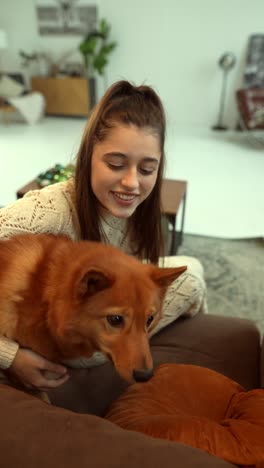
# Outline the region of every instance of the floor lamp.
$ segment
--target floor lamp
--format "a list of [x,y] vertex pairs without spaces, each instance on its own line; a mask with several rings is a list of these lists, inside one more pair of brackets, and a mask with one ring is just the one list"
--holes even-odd
[[217,124],[212,127],[213,130],[227,130],[227,128],[223,123],[223,118],[225,102],[226,95],[227,81],[228,72],[232,69],[235,64],[236,60],[235,56],[232,52],[227,52],[221,56],[218,62],[219,65],[223,72],[222,84],[220,98],[220,102],[218,118]]

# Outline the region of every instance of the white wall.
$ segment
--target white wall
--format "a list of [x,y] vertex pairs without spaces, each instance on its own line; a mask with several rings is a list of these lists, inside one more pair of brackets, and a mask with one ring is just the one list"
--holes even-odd
[[[106,17],[112,27],[112,38],[118,41],[118,47],[112,56],[108,70],[108,84],[120,78],[130,79],[138,84],[144,81],[156,87],[163,100],[168,114],[169,128],[172,132],[175,125],[182,124],[210,127],[217,119],[222,72],[217,65],[217,60],[222,53],[231,50],[237,57],[237,65],[230,73],[228,85],[228,96],[226,108],[226,123],[235,127],[236,121],[236,110],[234,92],[240,85],[248,38],[250,34],[263,32],[264,4],[263,0],[188,0],[181,1],[175,0],[87,0],[87,4],[97,4],[100,17]],[[2,52],[2,61],[8,71],[20,69],[19,49],[29,52],[42,51],[49,52],[56,61],[65,51],[77,48],[81,37],[43,37],[38,34],[34,0],[0,0],[0,27],[6,30],[8,36],[9,50]],[[99,82],[99,96],[102,92],[103,83]],[[74,57],[80,57],[78,51]]]

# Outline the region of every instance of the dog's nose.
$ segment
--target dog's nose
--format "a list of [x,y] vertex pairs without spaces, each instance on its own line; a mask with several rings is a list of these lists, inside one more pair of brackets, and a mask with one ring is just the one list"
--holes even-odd
[[133,372],[133,377],[136,382],[144,382],[149,380],[153,375],[153,369],[149,369],[144,368],[140,369],[134,369]]

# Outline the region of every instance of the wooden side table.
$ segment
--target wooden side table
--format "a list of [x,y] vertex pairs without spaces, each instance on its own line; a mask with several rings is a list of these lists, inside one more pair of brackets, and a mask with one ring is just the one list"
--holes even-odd
[[[181,244],[183,240],[184,230],[185,211],[186,207],[187,185],[187,181],[165,179],[164,178],[162,186],[161,198],[162,202],[162,212],[166,217],[170,224],[172,228],[171,235],[171,240],[169,252],[169,255],[176,255],[178,248]],[[180,225],[180,229],[181,230],[177,231],[177,214],[182,204],[181,220]]]
[[[162,185],[161,199],[162,201],[162,212],[166,217],[172,228],[171,235],[171,241],[169,251],[169,255],[176,255],[178,248],[182,243],[184,232],[184,224],[186,203],[187,187],[187,181],[164,179]],[[24,186],[17,190],[16,194],[18,199],[23,197],[29,190],[35,190],[40,188],[35,179]],[[180,229],[178,232],[176,226],[178,210],[182,206]]]

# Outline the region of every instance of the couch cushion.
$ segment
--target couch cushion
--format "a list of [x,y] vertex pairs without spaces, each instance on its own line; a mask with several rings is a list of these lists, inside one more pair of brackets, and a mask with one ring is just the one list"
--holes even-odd
[[17,80],[7,75],[2,75],[2,77],[0,77],[0,96],[6,99],[11,98],[13,98],[21,95],[25,90],[25,86],[17,81]]
[[20,391],[12,389],[5,385],[0,385],[0,400],[1,430],[0,441],[1,467],[38,468],[125,468],[160,468],[163,464],[168,468],[226,468],[234,466],[194,448],[162,440],[158,440],[135,432],[125,431],[105,419],[85,414],[77,414],[70,411],[48,405],[39,400]]
[[114,403],[105,417],[126,429],[139,431],[152,436],[181,442],[203,450],[209,453],[233,463],[241,465],[251,465],[264,460],[264,389],[245,391],[239,384],[215,371],[197,366],[190,365],[164,364],[157,368],[154,376],[149,382],[142,384],[134,384]]
[[249,390],[260,387],[260,371],[261,339],[259,330],[254,322],[243,318],[219,316],[211,314],[198,314],[190,319],[181,317],[172,324],[162,330],[151,338],[152,352],[154,360],[156,366],[166,363],[189,364],[196,365],[208,368],[225,375],[239,383],[247,390]]

